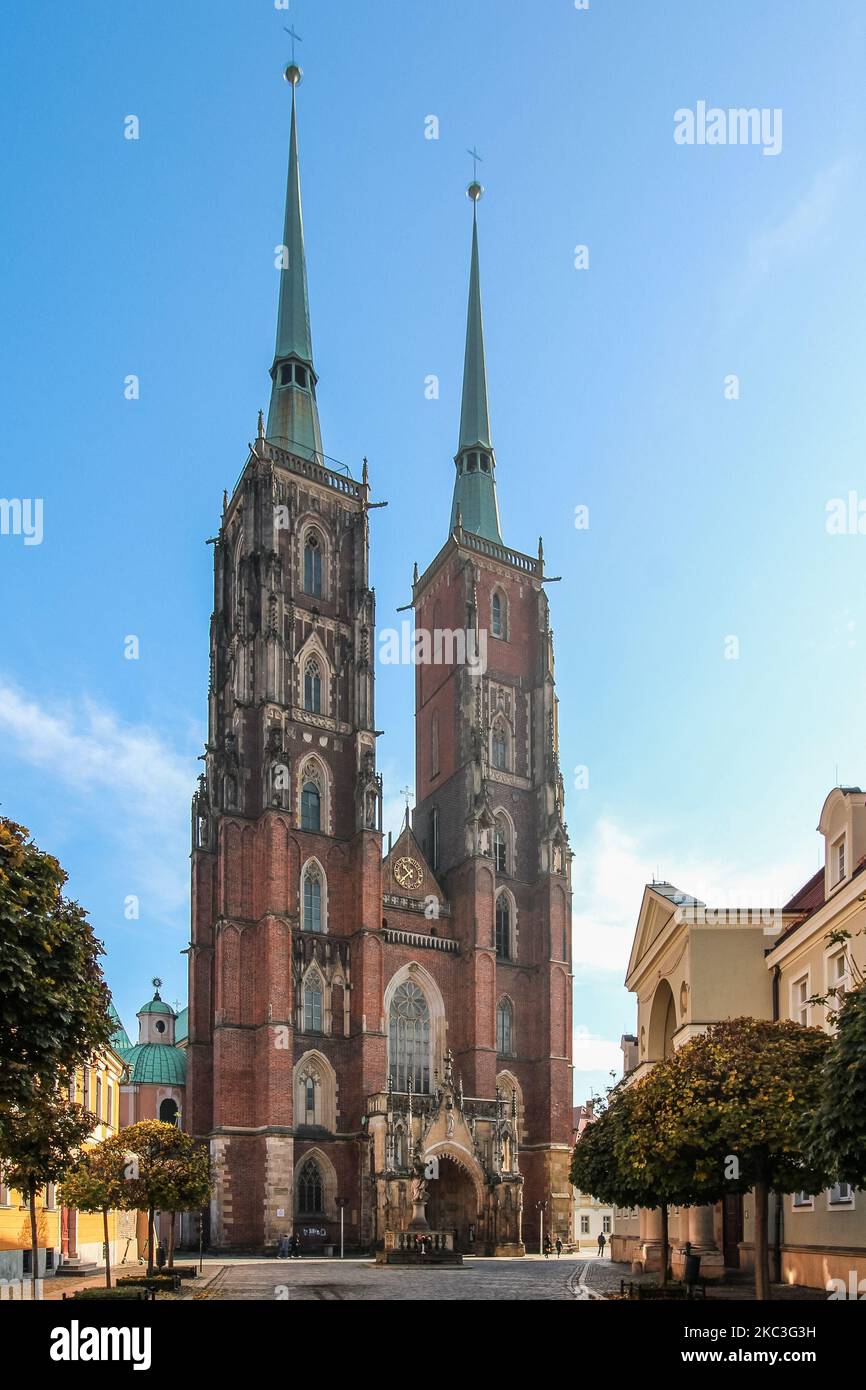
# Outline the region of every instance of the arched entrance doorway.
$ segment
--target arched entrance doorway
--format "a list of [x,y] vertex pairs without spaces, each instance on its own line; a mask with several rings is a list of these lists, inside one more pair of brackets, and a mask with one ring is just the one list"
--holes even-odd
[[427,1220],[432,1230],[454,1232],[455,1249],[465,1253],[473,1251],[476,1239],[480,1239],[479,1218],[475,1185],[466,1169],[445,1154],[438,1158],[439,1177],[430,1181]]

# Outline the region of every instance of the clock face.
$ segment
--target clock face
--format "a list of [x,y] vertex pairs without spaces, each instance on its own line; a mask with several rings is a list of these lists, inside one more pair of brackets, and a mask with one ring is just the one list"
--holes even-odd
[[417,890],[423,885],[423,874],[421,866],[415,859],[405,856],[398,859],[394,866],[394,877],[397,883],[404,889]]

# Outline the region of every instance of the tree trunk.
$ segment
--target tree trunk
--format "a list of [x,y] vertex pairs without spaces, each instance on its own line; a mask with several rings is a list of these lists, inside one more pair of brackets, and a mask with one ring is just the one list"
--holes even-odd
[[31,1274],[32,1296],[34,1302],[38,1297],[37,1283],[38,1279],[38,1256],[39,1252],[36,1207],[36,1188],[32,1180],[28,1187],[28,1192],[31,1234]]
[[154,1272],[154,1217],[155,1209],[152,1204],[148,1210],[148,1257],[147,1274],[148,1278],[152,1277]]
[[669,1243],[669,1217],[667,1205],[663,1203],[660,1208],[661,1216],[661,1255],[660,1286],[664,1288],[667,1284],[670,1260]]
[[754,1192],[755,1212],[755,1296],[757,1301],[767,1301],[770,1297],[770,1283],[768,1233],[768,1185],[766,1180],[760,1180],[755,1183]]
[[173,1211],[170,1215],[171,1224],[170,1225],[167,1266],[169,1269],[173,1268],[174,1242],[175,1240],[175,1223],[176,1215]]
[[103,1211],[104,1245],[105,1249],[106,1288],[111,1289],[111,1266],[109,1236],[109,1220],[108,1222],[109,1209],[104,1206]]

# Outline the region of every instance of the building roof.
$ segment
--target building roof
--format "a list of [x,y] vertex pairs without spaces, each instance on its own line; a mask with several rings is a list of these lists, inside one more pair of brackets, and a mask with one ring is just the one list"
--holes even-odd
[[187,1042],[189,1029],[188,1024],[188,1006],[185,1006],[177,1015],[175,1029],[175,1045]]
[[153,1084],[183,1086],[186,1080],[186,1050],[161,1043],[143,1043],[135,1046],[121,1054],[129,1069],[128,1084]]
[[166,1014],[176,1018],[173,1008],[169,1004],[162,1000],[159,991],[159,982],[155,982],[157,985],[153,998],[145,1003],[138,1011],[138,1016],[145,1014]]
[[808,912],[823,904],[825,897],[824,891],[825,881],[825,870],[823,865],[790,899],[782,908],[782,913]]
[[655,893],[667,899],[676,906],[705,906],[704,902],[680,890],[674,885],[666,881],[656,882],[654,881],[647,886]]
[[124,1051],[131,1049],[132,1044],[114,1004],[110,1001],[109,1008],[109,1016],[116,1026],[111,1035],[110,1042],[114,1050],[122,1055]]
[[[460,428],[450,528],[453,533],[459,526],[497,544],[502,544],[495,479],[489,415],[479,268],[476,201],[473,206],[473,227]],[[478,467],[477,452],[480,448],[485,454],[485,468]]]

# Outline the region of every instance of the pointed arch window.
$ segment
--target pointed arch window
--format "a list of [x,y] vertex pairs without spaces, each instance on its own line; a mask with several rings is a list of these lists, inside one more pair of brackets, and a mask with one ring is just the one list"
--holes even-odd
[[503,892],[496,898],[495,915],[495,936],[496,954],[499,959],[508,960],[512,959],[511,942],[511,904],[507,893]]
[[313,932],[319,932],[323,931],[322,892],[323,885],[321,872],[316,864],[310,864],[304,872],[303,881],[303,930]]
[[311,1215],[323,1213],[323,1185],[321,1172],[318,1165],[313,1158],[306,1160],[301,1168],[298,1180],[298,1209],[300,1213]]
[[322,693],[322,682],[320,665],[316,658],[310,658],[306,664],[304,672],[304,709],[315,714],[321,713]]
[[503,818],[499,817],[495,822],[493,840],[495,869],[499,873],[509,873],[509,839],[507,826]]
[[491,603],[491,631],[493,636],[504,641],[507,635],[507,601],[499,590],[493,592]]
[[397,987],[390,1005],[389,1019],[390,1072],[392,1086],[395,1090],[405,1092],[411,1087],[412,1091],[427,1094],[430,1088],[430,1012],[426,997],[422,989],[412,981],[406,981]]
[[313,1077],[309,1076],[305,1082],[304,1095],[305,1102],[304,1107],[305,1119],[305,1123],[309,1125],[315,1124],[316,1106],[316,1083]]
[[509,1056],[513,1054],[513,1007],[511,1001],[506,997],[502,997],[497,1006],[496,1026],[497,1046],[497,1053],[502,1056]]
[[323,1029],[323,992],[321,978],[315,973],[311,973],[305,981],[303,991],[304,1031],[321,1033]]
[[305,538],[304,549],[304,592],[312,596],[322,597],[322,543],[316,531],[308,531]]
[[301,803],[301,829],[311,831],[321,831],[321,795],[318,776],[314,769],[308,769],[305,773],[305,779],[302,786]]
[[499,720],[492,730],[491,747],[491,758],[493,767],[499,770],[508,770],[508,734],[505,725]]

